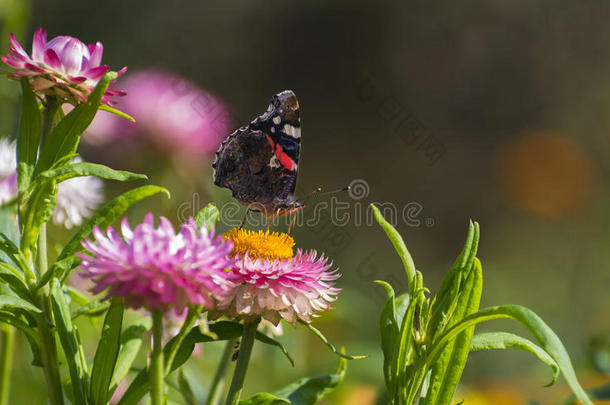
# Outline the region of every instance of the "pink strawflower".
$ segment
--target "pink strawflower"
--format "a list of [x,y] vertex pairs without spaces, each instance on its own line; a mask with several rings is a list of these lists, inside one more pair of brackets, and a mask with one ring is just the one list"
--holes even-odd
[[334,287],[334,281],[340,277],[338,270],[329,270],[332,266],[324,256],[317,257],[316,250],[305,252],[299,249],[293,257],[290,251],[294,242],[290,235],[265,232],[253,232],[240,229],[234,229],[224,235],[234,243],[234,255],[235,261],[231,275],[234,286],[219,304],[219,309],[234,318],[243,319],[253,318],[259,316],[277,325],[282,318],[293,324],[300,320],[310,323],[312,317],[317,317],[316,313],[330,309],[330,304],[341,290]]
[[232,263],[228,256],[232,249],[232,244],[203,227],[198,229],[193,219],[182,225],[181,229],[177,234],[169,220],[161,216],[159,226],[155,228],[153,215],[149,213],[145,217],[144,222],[131,229],[126,219],[122,221],[121,228],[122,238],[110,226],[105,234],[97,227],[92,231],[96,241],[84,240],[81,245],[93,256],[85,254],[78,255],[82,260],[81,266],[86,272],[85,277],[91,278],[95,285],[91,291],[96,294],[107,290],[106,298],[115,297],[124,297],[127,306],[137,309],[143,307],[149,310],[161,310],[166,311],[172,308],[180,315],[186,307],[203,305],[208,308],[213,308],[213,299],[220,299],[230,286],[225,269],[230,267]]
[[122,100],[121,109],[136,119],[134,123],[115,116],[107,115],[91,126],[85,135],[91,133],[95,141],[107,139],[137,136],[151,139],[160,149],[194,160],[213,155],[222,141],[231,130],[232,126],[226,104],[217,97],[203,90],[193,83],[175,74],[154,70],[148,70],[129,75],[120,83],[129,95]]
[[[22,77],[28,77],[34,91],[47,95],[54,95],[61,99],[74,104],[85,101],[98,82],[111,69],[106,65],[101,65],[103,46],[100,42],[93,44],[86,45],[78,39],[68,36],[59,36],[47,41],[47,32],[41,28],[34,33],[31,57],[22,47],[11,32],[10,37],[9,53],[1,58],[3,62],[16,69],[10,73],[10,77],[18,80]],[[124,96],[126,92],[108,89],[103,97],[102,102],[108,105],[113,105],[112,96]],[[119,70],[119,75],[125,72],[126,68]]]

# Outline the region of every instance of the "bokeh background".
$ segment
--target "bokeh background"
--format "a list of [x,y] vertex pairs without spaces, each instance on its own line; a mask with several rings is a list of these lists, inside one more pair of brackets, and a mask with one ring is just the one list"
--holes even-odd
[[[334,223],[329,209],[316,225],[302,225],[292,231],[298,246],[326,252],[341,269],[343,291],[334,311],[323,315],[315,324],[334,342],[346,346],[349,352],[369,354],[368,359],[350,363],[346,383],[326,404],[373,405],[382,380],[377,321],[385,293],[372,280],[383,279],[404,291],[405,279],[401,265],[381,229],[366,220],[366,205],[373,202],[394,204],[399,214],[408,206],[408,220],[398,215],[395,221],[430,289],[435,290],[462,246],[469,218],[480,222],[482,233],[479,253],[484,271],[483,305],[518,303],[534,309],[563,339],[586,388],[610,382],[610,126],[610,3],[602,0],[583,2],[560,1],[490,0],[485,2],[324,0],[310,1],[152,1],[0,0],[2,53],[6,53],[8,32],[14,32],[28,51],[35,28],[45,27],[51,37],[64,34],[105,45],[104,63],[116,70],[126,65],[130,68],[114,87],[123,88],[146,70],[170,75],[171,93],[181,100],[183,117],[169,107],[158,111],[147,105],[135,117],[140,128],[125,132],[100,122],[83,139],[82,156],[87,160],[148,174],[152,183],[170,188],[172,201],[146,200],[129,213],[138,220],[150,209],[177,222],[208,202],[230,203],[230,193],[211,185],[211,151],[231,131],[262,113],[274,92],[293,89],[300,100],[303,134],[298,188],[303,194],[318,187],[334,190],[357,180],[363,194],[339,194],[316,201],[349,203],[350,220],[343,226]],[[543,388],[551,373],[531,356],[520,352],[483,352],[470,357],[457,398],[469,404],[557,404],[569,393],[563,381],[551,388]],[[256,346],[253,364],[259,369],[248,376],[247,393],[275,389],[302,376],[331,372],[337,359],[306,331],[285,325],[282,340],[296,357],[294,369],[275,351]],[[18,350],[13,403],[45,403],[41,371],[29,365],[31,354],[23,341]],[[187,366],[187,377],[203,396],[221,347],[210,344]],[[0,136],[14,136],[19,93],[16,84],[1,80],[0,85]],[[177,135],[157,122],[146,128],[151,116],[178,122]],[[195,118],[206,122],[204,129],[190,133],[178,126]],[[190,137],[200,137],[214,146],[192,152]],[[57,244],[67,240],[71,233],[57,228],[52,235]],[[113,197],[126,186],[107,183],[106,196]],[[480,329],[513,328],[513,324],[497,322]],[[118,109],[130,103],[130,94],[119,101]],[[94,337],[94,326],[82,325]]]

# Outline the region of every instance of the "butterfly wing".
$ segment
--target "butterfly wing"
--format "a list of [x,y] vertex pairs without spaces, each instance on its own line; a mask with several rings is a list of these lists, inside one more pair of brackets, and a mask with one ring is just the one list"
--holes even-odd
[[227,137],[218,150],[213,164],[214,172],[214,184],[230,189],[237,200],[246,205],[273,215],[294,202],[293,194],[296,184],[296,179],[300,149],[300,124],[298,102],[292,91],[285,91],[274,96],[267,111],[253,121],[246,127],[242,127]]

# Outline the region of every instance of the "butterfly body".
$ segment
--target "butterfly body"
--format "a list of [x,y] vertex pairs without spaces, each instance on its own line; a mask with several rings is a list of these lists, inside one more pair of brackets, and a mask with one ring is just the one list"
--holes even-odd
[[296,97],[292,91],[287,90],[277,94],[273,97],[268,109],[248,125],[238,129],[227,137],[218,150],[213,164],[215,184],[231,190],[233,197],[249,208],[259,211],[269,216],[277,216],[293,213],[305,207],[294,196],[300,150],[300,128],[299,105]]

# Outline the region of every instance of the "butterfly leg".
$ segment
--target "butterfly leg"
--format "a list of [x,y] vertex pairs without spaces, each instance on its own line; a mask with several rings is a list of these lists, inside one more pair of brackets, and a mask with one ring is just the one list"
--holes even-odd
[[268,216],[266,219],[266,231],[268,232],[270,228],[272,221],[273,216],[272,218],[272,216]]
[[239,228],[240,229],[242,229],[244,226],[246,222],[247,218],[247,217],[249,213],[250,208],[247,208],[243,219],[241,224]]
[[289,214],[290,216],[290,223],[288,229],[288,234],[290,234],[293,227],[296,221],[296,214]]

